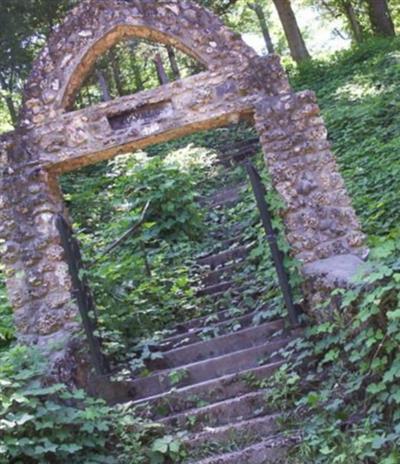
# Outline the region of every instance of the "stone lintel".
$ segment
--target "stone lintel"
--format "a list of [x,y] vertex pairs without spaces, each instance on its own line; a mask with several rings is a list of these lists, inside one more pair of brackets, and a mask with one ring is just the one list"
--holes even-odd
[[64,172],[77,169],[89,164],[111,158],[115,155],[144,148],[152,144],[163,142],[201,130],[211,129],[232,123],[237,123],[242,118],[251,116],[257,99],[267,99],[265,95],[256,94],[247,95],[242,91],[248,83],[236,77],[233,71],[229,73],[204,73],[154,89],[93,106],[87,109],[64,114],[47,123],[26,132],[22,140],[37,162],[49,171]]

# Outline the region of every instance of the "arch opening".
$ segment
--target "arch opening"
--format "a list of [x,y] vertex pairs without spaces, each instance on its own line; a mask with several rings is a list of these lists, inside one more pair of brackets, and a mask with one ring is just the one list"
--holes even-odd
[[[194,275],[190,264],[193,256],[207,253],[212,226],[218,229],[222,218],[233,224],[239,219],[245,222],[246,232],[236,245],[248,245],[258,234],[258,216],[248,212],[254,210],[254,197],[247,180],[246,171],[239,163],[251,157],[265,172],[259,139],[252,123],[244,122],[207,131],[201,131],[166,143],[150,145],[143,151],[121,155],[110,161],[87,167],[82,171],[64,175],[60,182],[64,187],[64,197],[83,247],[83,253],[90,268],[89,273],[90,282],[98,307],[100,332],[107,351],[116,370],[129,361],[135,375],[142,375],[153,364],[151,359],[141,359],[143,348],[136,345],[139,339],[148,338],[152,344],[174,325],[206,314],[207,298],[200,299],[204,314],[192,302],[199,276]],[[263,272],[270,272],[268,288],[263,294],[245,295],[236,316],[247,313],[254,304],[260,306],[269,299],[274,299],[272,316],[278,314],[283,308],[267,249],[265,254],[254,254],[243,273],[238,272],[236,278],[245,284],[251,273],[255,287],[256,274],[264,281]],[[240,195],[239,203],[228,212],[207,204],[207,197],[228,187],[237,187]],[[103,252],[140,218],[143,206],[151,200],[151,206],[142,230],[105,256]],[[234,291],[226,297],[239,304]],[[260,312],[260,318],[269,317],[267,313]],[[205,332],[206,337],[213,338],[214,334]],[[88,198],[88,191],[95,193]],[[260,279],[257,285],[264,286]]]
[[[80,87],[72,91],[71,86],[78,81],[76,74],[83,72],[78,68],[72,77],[66,93],[69,97],[64,97],[64,105],[71,111],[85,108],[97,103],[112,100],[116,98],[134,94],[140,91],[150,90],[162,85],[197,74],[206,70],[206,66],[198,58],[165,40],[161,42],[155,38],[159,35],[151,34],[147,38],[145,34],[137,34],[137,29],[134,36],[124,34],[122,39],[99,55],[97,50],[99,43],[87,55],[95,54],[96,58],[86,76],[82,81]],[[107,43],[107,37],[103,39]]]

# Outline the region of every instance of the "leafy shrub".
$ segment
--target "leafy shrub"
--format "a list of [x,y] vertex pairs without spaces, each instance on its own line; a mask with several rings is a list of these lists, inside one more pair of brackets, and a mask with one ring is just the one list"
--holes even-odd
[[[312,462],[317,464],[348,463],[376,463],[393,464],[400,461],[400,397],[398,388],[400,376],[400,356],[398,350],[400,340],[400,241],[396,238],[382,240],[372,251],[370,265],[372,269],[364,276],[355,290],[342,291],[342,313],[335,314],[331,321],[312,326],[307,331],[306,338],[298,341],[286,353],[286,357],[295,356],[276,375],[270,395],[276,404],[296,411],[294,423],[289,424],[295,428],[300,426],[303,433],[303,440],[294,454],[294,462]],[[306,413],[307,420],[298,421]],[[286,379],[284,388],[282,388],[282,379]]]
[[[214,155],[208,150],[191,145],[154,158],[142,153],[118,157],[109,163],[63,178],[63,185],[89,270],[88,277],[94,293],[99,315],[99,325],[107,350],[111,354],[126,353],[126,345],[134,346],[140,336],[149,337],[156,331],[164,328],[187,313],[193,293],[189,269],[192,262],[191,255],[204,231],[202,211],[197,201],[198,184],[202,182],[210,171]],[[103,250],[138,221],[144,206],[150,200],[150,205],[146,219],[140,230],[114,251],[102,257]]]
[[[64,385],[41,386],[40,376],[44,374],[44,361],[36,354],[24,347],[15,347],[0,357],[0,427],[2,439],[0,447],[0,462],[6,463],[13,462],[107,462],[107,438],[112,428],[111,412],[102,401],[90,399],[81,391],[69,392]],[[81,407],[74,406],[77,401]]]
[[135,417],[129,406],[110,408],[102,400],[90,398],[82,390],[72,391],[62,384],[43,386],[42,381],[46,368],[46,362],[38,353],[25,347],[16,346],[0,356],[0,463],[63,463],[68,462],[72,464],[107,463],[135,464],[162,463],[171,457],[183,455],[179,441],[165,438],[169,444],[166,450],[160,444],[163,439],[161,428],[155,424],[145,422]]
[[[175,161],[171,161],[157,157],[150,159],[146,156],[140,157],[136,156],[132,157],[121,157],[111,163],[112,169],[109,176],[119,176],[114,178],[113,188],[117,195],[125,199],[125,204],[132,210],[142,207],[147,201],[151,202],[148,220],[154,224],[151,230],[153,236],[160,238],[179,238],[185,235],[191,239],[200,237],[202,223],[200,211],[194,200],[196,195],[195,179]],[[117,174],[122,171],[126,174],[122,176]]]

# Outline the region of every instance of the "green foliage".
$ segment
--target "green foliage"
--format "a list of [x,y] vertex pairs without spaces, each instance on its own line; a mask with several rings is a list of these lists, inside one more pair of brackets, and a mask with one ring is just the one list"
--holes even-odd
[[[94,292],[99,314],[99,326],[110,353],[124,352],[126,344],[135,345],[137,337],[152,337],[155,331],[163,329],[190,309],[193,293],[189,268],[192,262],[192,253],[203,233],[203,219],[200,207],[196,200],[198,182],[202,181],[213,157],[207,150],[190,146],[153,159],[144,153],[118,158],[107,165],[89,169],[85,174],[70,175],[63,179],[63,185],[83,248],[84,255],[90,267],[88,277]],[[145,222],[139,231],[112,253],[102,256],[103,250],[137,221],[146,202],[151,202]]]
[[175,387],[188,377],[188,372],[184,369],[179,369],[169,372],[168,377],[171,385]]
[[166,436],[159,438],[155,440],[151,447],[150,456],[150,464],[163,464],[166,459],[172,462],[180,462],[186,455],[181,443],[175,436],[167,435]]
[[39,353],[24,347],[16,346],[0,356],[0,463],[51,463],[120,464],[161,464],[172,459],[174,463],[185,454],[177,437],[164,436],[162,427],[135,417],[130,405],[109,407],[101,400],[91,398],[81,390],[70,390],[63,384],[43,385],[46,371],[46,363]]
[[302,441],[294,450],[290,462],[371,464],[376,463],[398,463],[400,458],[400,399],[398,395],[400,364],[398,349],[400,338],[400,253],[398,224],[400,212],[398,204],[400,159],[398,130],[397,93],[399,69],[397,55],[398,41],[373,41],[351,51],[339,54],[328,62],[315,62],[291,73],[295,87],[316,89],[340,166],[369,240],[371,249],[368,272],[363,274],[352,290],[334,292],[331,298],[341,301],[340,310],[332,314],[331,320],[320,324],[311,324],[304,337],[289,346],[284,352],[287,362],[278,372],[272,381],[265,384],[269,387],[269,400],[288,412],[289,418],[285,424],[289,432],[301,431]]
[[[311,327],[306,337],[286,349],[287,361],[270,385],[269,401],[300,415],[303,440],[294,453],[293,462],[334,463],[399,463],[400,431],[399,395],[400,363],[398,352],[400,328],[399,197],[400,159],[398,78],[400,73],[399,42],[372,41],[356,49],[338,54],[328,62],[316,61],[291,72],[295,88],[312,88],[317,92],[341,170],[371,245],[373,270],[357,289],[334,295],[342,299],[341,309],[329,322]],[[131,370],[147,375],[147,364],[162,359],[161,354],[151,350],[160,332],[175,323],[216,310],[206,300],[200,301],[203,313],[193,303],[195,275],[190,273],[195,258],[214,246],[211,223],[221,224],[223,215],[228,228],[239,222],[245,225],[245,239],[253,244],[249,260],[234,276],[237,287],[247,286],[241,295],[240,307],[262,308],[268,302],[274,310],[260,311],[256,324],[282,312],[280,297],[252,193],[248,188],[241,202],[222,214],[218,209],[204,213],[197,202],[221,182],[221,172],[211,166],[213,151],[197,147],[218,148],[217,138],[224,142],[255,136],[249,128],[236,130],[224,129],[149,148],[148,154],[129,155],[63,178],[63,187],[88,267],[87,274],[97,304],[99,327],[107,352],[116,361],[123,361],[129,351]],[[2,355],[0,366],[0,428],[4,442],[0,446],[4,462],[118,462],[132,464],[178,461],[184,454],[179,442],[150,425],[140,421],[128,410],[112,409],[80,392],[70,392],[63,384],[45,388],[37,381],[45,367],[25,349],[16,348]],[[13,337],[11,311],[6,301],[4,286],[0,284],[0,346],[7,346]],[[113,252],[103,256],[103,251],[139,219],[143,207],[149,200],[151,208],[141,229]],[[271,206],[276,214],[283,206],[271,189],[271,180],[263,173]],[[227,293],[225,303],[235,317],[241,315],[234,297]],[[289,259],[286,263],[296,289],[299,282],[296,263]],[[170,374],[170,382],[176,386],[185,380],[186,372],[177,370]],[[229,180],[243,181],[243,172],[241,167],[230,174]],[[281,232],[280,248],[287,251],[281,220],[274,223]],[[219,335],[206,327],[202,335],[205,339]],[[298,419],[292,417],[287,426],[299,427]]]
[[[89,269],[86,273],[95,296],[100,331],[107,351],[118,362],[126,361],[126,353],[130,353],[129,365],[137,373],[148,374],[147,365],[160,359],[160,354],[152,350],[158,338],[172,325],[216,310],[206,297],[195,305],[193,297],[199,276],[192,270],[196,257],[222,245],[215,236],[223,221],[227,230],[240,223],[244,226],[244,241],[254,244],[249,259],[234,275],[236,287],[242,289],[240,297],[240,310],[233,294],[228,293],[221,303],[232,309],[232,316],[238,316],[248,308],[268,306],[253,323],[260,323],[282,312],[282,302],[274,269],[271,264],[268,248],[250,186],[243,192],[242,201],[228,209],[203,209],[199,200],[206,197],[221,184],[221,177],[228,184],[245,182],[246,174],[242,166],[228,172],[222,167],[216,167],[213,163],[215,156],[213,150],[198,147],[199,144],[210,146],[224,145],[230,141],[254,138],[254,131],[244,125],[196,135],[183,140],[150,148],[149,155],[142,153],[120,157],[109,163],[62,178],[63,187]],[[103,256],[103,250],[137,221],[143,207],[149,201],[150,205],[145,223],[139,231],[111,253]],[[268,189],[271,206],[275,209],[282,207],[282,203],[273,193],[260,156],[258,163]],[[283,224],[278,218],[275,225],[280,231],[280,247],[287,252],[288,246],[283,239]],[[288,260],[287,265],[292,276],[297,276],[295,262]],[[218,333],[207,331],[207,326],[202,335],[205,339],[215,337]]]
[[398,351],[400,339],[400,248],[398,237],[391,240],[386,238],[372,250],[370,262],[352,290],[335,292],[335,299],[340,295],[341,301],[340,311],[333,315],[331,321],[318,325],[313,325],[306,331],[306,337],[291,345],[284,354],[290,360],[276,374],[269,397],[283,408],[292,410],[295,418],[287,424],[296,429],[301,424],[303,440],[294,453],[293,462],[312,462],[317,464],[346,463],[384,463],[398,462],[400,454],[400,399],[398,388],[400,373],[400,357]]
[[19,462],[69,462],[74,463],[87,462],[116,462],[108,457],[107,443],[109,435],[112,431],[112,412],[102,401],[90,399],[81,391],[70,392],[64,385],[43,386],[40,379],[45,371],[43,359],[26,348],[16,347],[1,356],[0,363],[0,428],[2,439],[0,446],[0,463]]
[[5,347],[13,340],[14,336],[14,326],[12,318],[12,310],[8,300],[7,294],[4,282],[3,266],[0,263],[0,348]]
[[330,138],[348,189],[365,231],[369,236],[384,235],[397,228],[400,220],[400,205],[398,198],[400,187],[400,137],[398,129],[400,123],[398,82],[400,77],[400,56],[398,51],[399,43],[397,39],[393,41],[375,39],[357,48],[341,53],[326,61],[315,61],[291,73],[294,86],[298,89],[308,88],[316,91],[323,115],[327,124]]
[[[195,203],[196,189],[196,177],[194,172],[188,173],[185,166],[179,165],[179,153],[175,160],[172,154],[164,159],[156,158],[150,159],[145,156],[140,160],[137,155],[133,157],[122,157],[112,162],[112,169],[108,176],[114,177],[113,190],[125,199],[125,204],[132,211],[150,201],[151,208],[147,219],[152,225],[148,233],[148,240],[161,237],[170,240],[178,240],[185,236],[192,240],[200,237],[202,220],[199,208]],[[193,158],[197,154],[189,152],[189,156]],[[121,172],[126,174],[121,176]]]
[[[43,45],[46,38],[52,29],[70,7],[76,4],[75,0],[61,0],[55,4],[53,0],[25,0],[21,2],[16,2],[12,0],[2,0],[1,7],[2,13],[0,17],[0,130],[8,129],[10,125],[16,123],[19,103],[21,101],[23,84],[29,73],[34,58]],[[8,115],[4,117],[3,109],[7,109]]]

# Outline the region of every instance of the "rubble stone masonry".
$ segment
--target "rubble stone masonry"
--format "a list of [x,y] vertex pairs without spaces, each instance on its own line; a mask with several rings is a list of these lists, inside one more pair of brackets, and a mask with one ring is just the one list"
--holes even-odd
[[[57,214],[66,214],[57,181],[60,174],[156,143],[162,142],[201,130],[218,127],[245,119],[253,121],[259,134],[267,165],[275,187],[285,202],[284,220],[293,255],[306,264],[337,255],[365,255],[362,232],[330,148],[325,127],[313,92],[293,93],[277,56],[260,57],[212,13],[189,1],[123,0],[87,0],[71,11],[65,21],[53,35],[35,63],[26,87],[19,126],[15,131],[0,138],[0,237],[9,293],[20,340],[43,347],[51,354],[55,376],[65,381],[71,380],[79,363],[72,351],[80,325],[70,277],[55,222]],[[201,62],[206,72],[147,91],[96,105],[80,111],[71,111],[76,94],[98,58],[118,42],[129,37],[140,37],[174,46]]]

